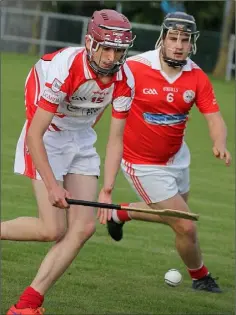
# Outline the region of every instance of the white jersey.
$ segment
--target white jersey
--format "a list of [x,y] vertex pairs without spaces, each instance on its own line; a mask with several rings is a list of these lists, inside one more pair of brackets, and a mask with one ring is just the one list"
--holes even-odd
[[87,60],[86,52],[85,48],[79,47],[70,47],[58,51],[52,54],[44,55],[31,70],[26,82],[25,94],[27,119],[31,120],[38,106],[55,114],[49,129],[52,131],[83,129],[92,126],[98,116],[110,103],[113,106],[112,115],[117,118],[126,118],[132,102],[134,81],[133,77],[131,72],[126,64],[113,76],[111,82],[104,84],[99,81],[96,74],[92,71]]

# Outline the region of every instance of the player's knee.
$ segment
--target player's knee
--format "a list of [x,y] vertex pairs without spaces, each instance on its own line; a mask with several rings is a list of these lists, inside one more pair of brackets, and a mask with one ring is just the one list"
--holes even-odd
[[80,247],[95,233],[96,229],[95,222],[90,222],[77,227],[78,226],[74,226],[69,229],[70,238],[75,246],[75,244],[79,247]]
[[46,242],[50,242],[59,241],[64,235],[66,231],[66,227],[62,225],[61,226],[57,225],[59,226],[54,225],[56,226],[45,227],[42,231],[41,233],[42,237],[42,241]]
[[80,237],[86,241],[87,240],[95,233],[96,229],[95,222],[92,222],[85,224],[83,228],[80,232],[82,237]]
[[176,225],[174,229],[177,234],[190,238],[194,242],[195,242],[197,238],[196,235],[196,225],[191,221],[184,220],[180,220]]

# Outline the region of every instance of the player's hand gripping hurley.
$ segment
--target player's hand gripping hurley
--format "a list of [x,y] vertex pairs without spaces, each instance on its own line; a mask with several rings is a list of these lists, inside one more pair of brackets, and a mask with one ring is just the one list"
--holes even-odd
[[178,210],[168,209],[159,210],[139,208],[127,206],[123,206],[116,204],[111,204],[82,200],[70,199],[66,198],[67,203],[70,205],[79,205],[91,207],[101,208],[108,209],[125,210],[129,211],[146,213],[159,215],[162,216],[167,216],[181,218],[193,221],[198,221],[199,217],[199,215],[194,213],[190,213]]

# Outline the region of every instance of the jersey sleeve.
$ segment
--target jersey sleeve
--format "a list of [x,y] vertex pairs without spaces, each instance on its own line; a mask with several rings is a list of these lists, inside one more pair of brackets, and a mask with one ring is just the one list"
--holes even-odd
[[60,52],[52,59],[46,73],[46,80],[42,90],[41,97],[38,103],[38,106],[50,112],[55,113],[59,105],[66,97],[66,96],[70,94],[71,90],[71,76],[70,71],[71,65],[73,61],[73,57],[69,49]]
[[112,108],[112,116],[119,119],[123,119],[127,118],[132,102],[134,95],[134,78],[131,71],[128,66],[124,63],[123,69],[124,71],[122,80],[117,82],[114,91],[113,95]]
[[215,95],[213,87],[208,77],[203,71],[199,70],[198,69],[198,76],[196,100],[196,105],[201,113],[206,114],[214,113],[219,111],[219,106],[215,97]]

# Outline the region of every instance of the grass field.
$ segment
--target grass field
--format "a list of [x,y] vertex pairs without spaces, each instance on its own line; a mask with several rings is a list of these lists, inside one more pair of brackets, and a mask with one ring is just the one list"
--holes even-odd
[[[219,277],[219,283],[225,292],[220,295],[192,291],[190,279],[183,264],[175,251],[173,233],[168,227],[153,223],[131,222],[125,226],[125,236],[123,242],[115,243],[108,237],[105,227],[97,224],[97,233],[86,245],[79,256],[46,297],[44,305],[48,314],[167,314],[175,315],[180,314],[233,314],[235,306],[235,238],[234,161],[231,168],[226,168],[223,163],[213,158],[205,121],[194,108],[190,121],[186,138],[192,153],[190,207],[202,216],[198,224],[201,244],[205,263],[213,274]],[[22,55],[2,54],[2,200],[2,219],[7,220],[19,216],[36,215],[36,207],[29,180],[13,174],[13,166],[15,147],[24,119],[24,82],[30,67],[35,63],[35,58]],[[1,314],[5,314],[8,307],[15,302],[23,289],[29,285],[50,245],[26,242],[11,242],[3,241],[2,246],[2,293]],[[213,82],[223,115],[228,126],[228,146],[232,153],[234,149],[234,134],[235,100],[234,83],[215,80]],[[122,202],[138,200],[121,173],[119,174],[114,195],[114,202]],[[109,113],[108,111],[97,128],[99,137],[97,147],[103,161],[108,131]],[[183,282],[178,288],[169,287],[163,282],[164,273],[171,268],[179,269],[183,275]]]

